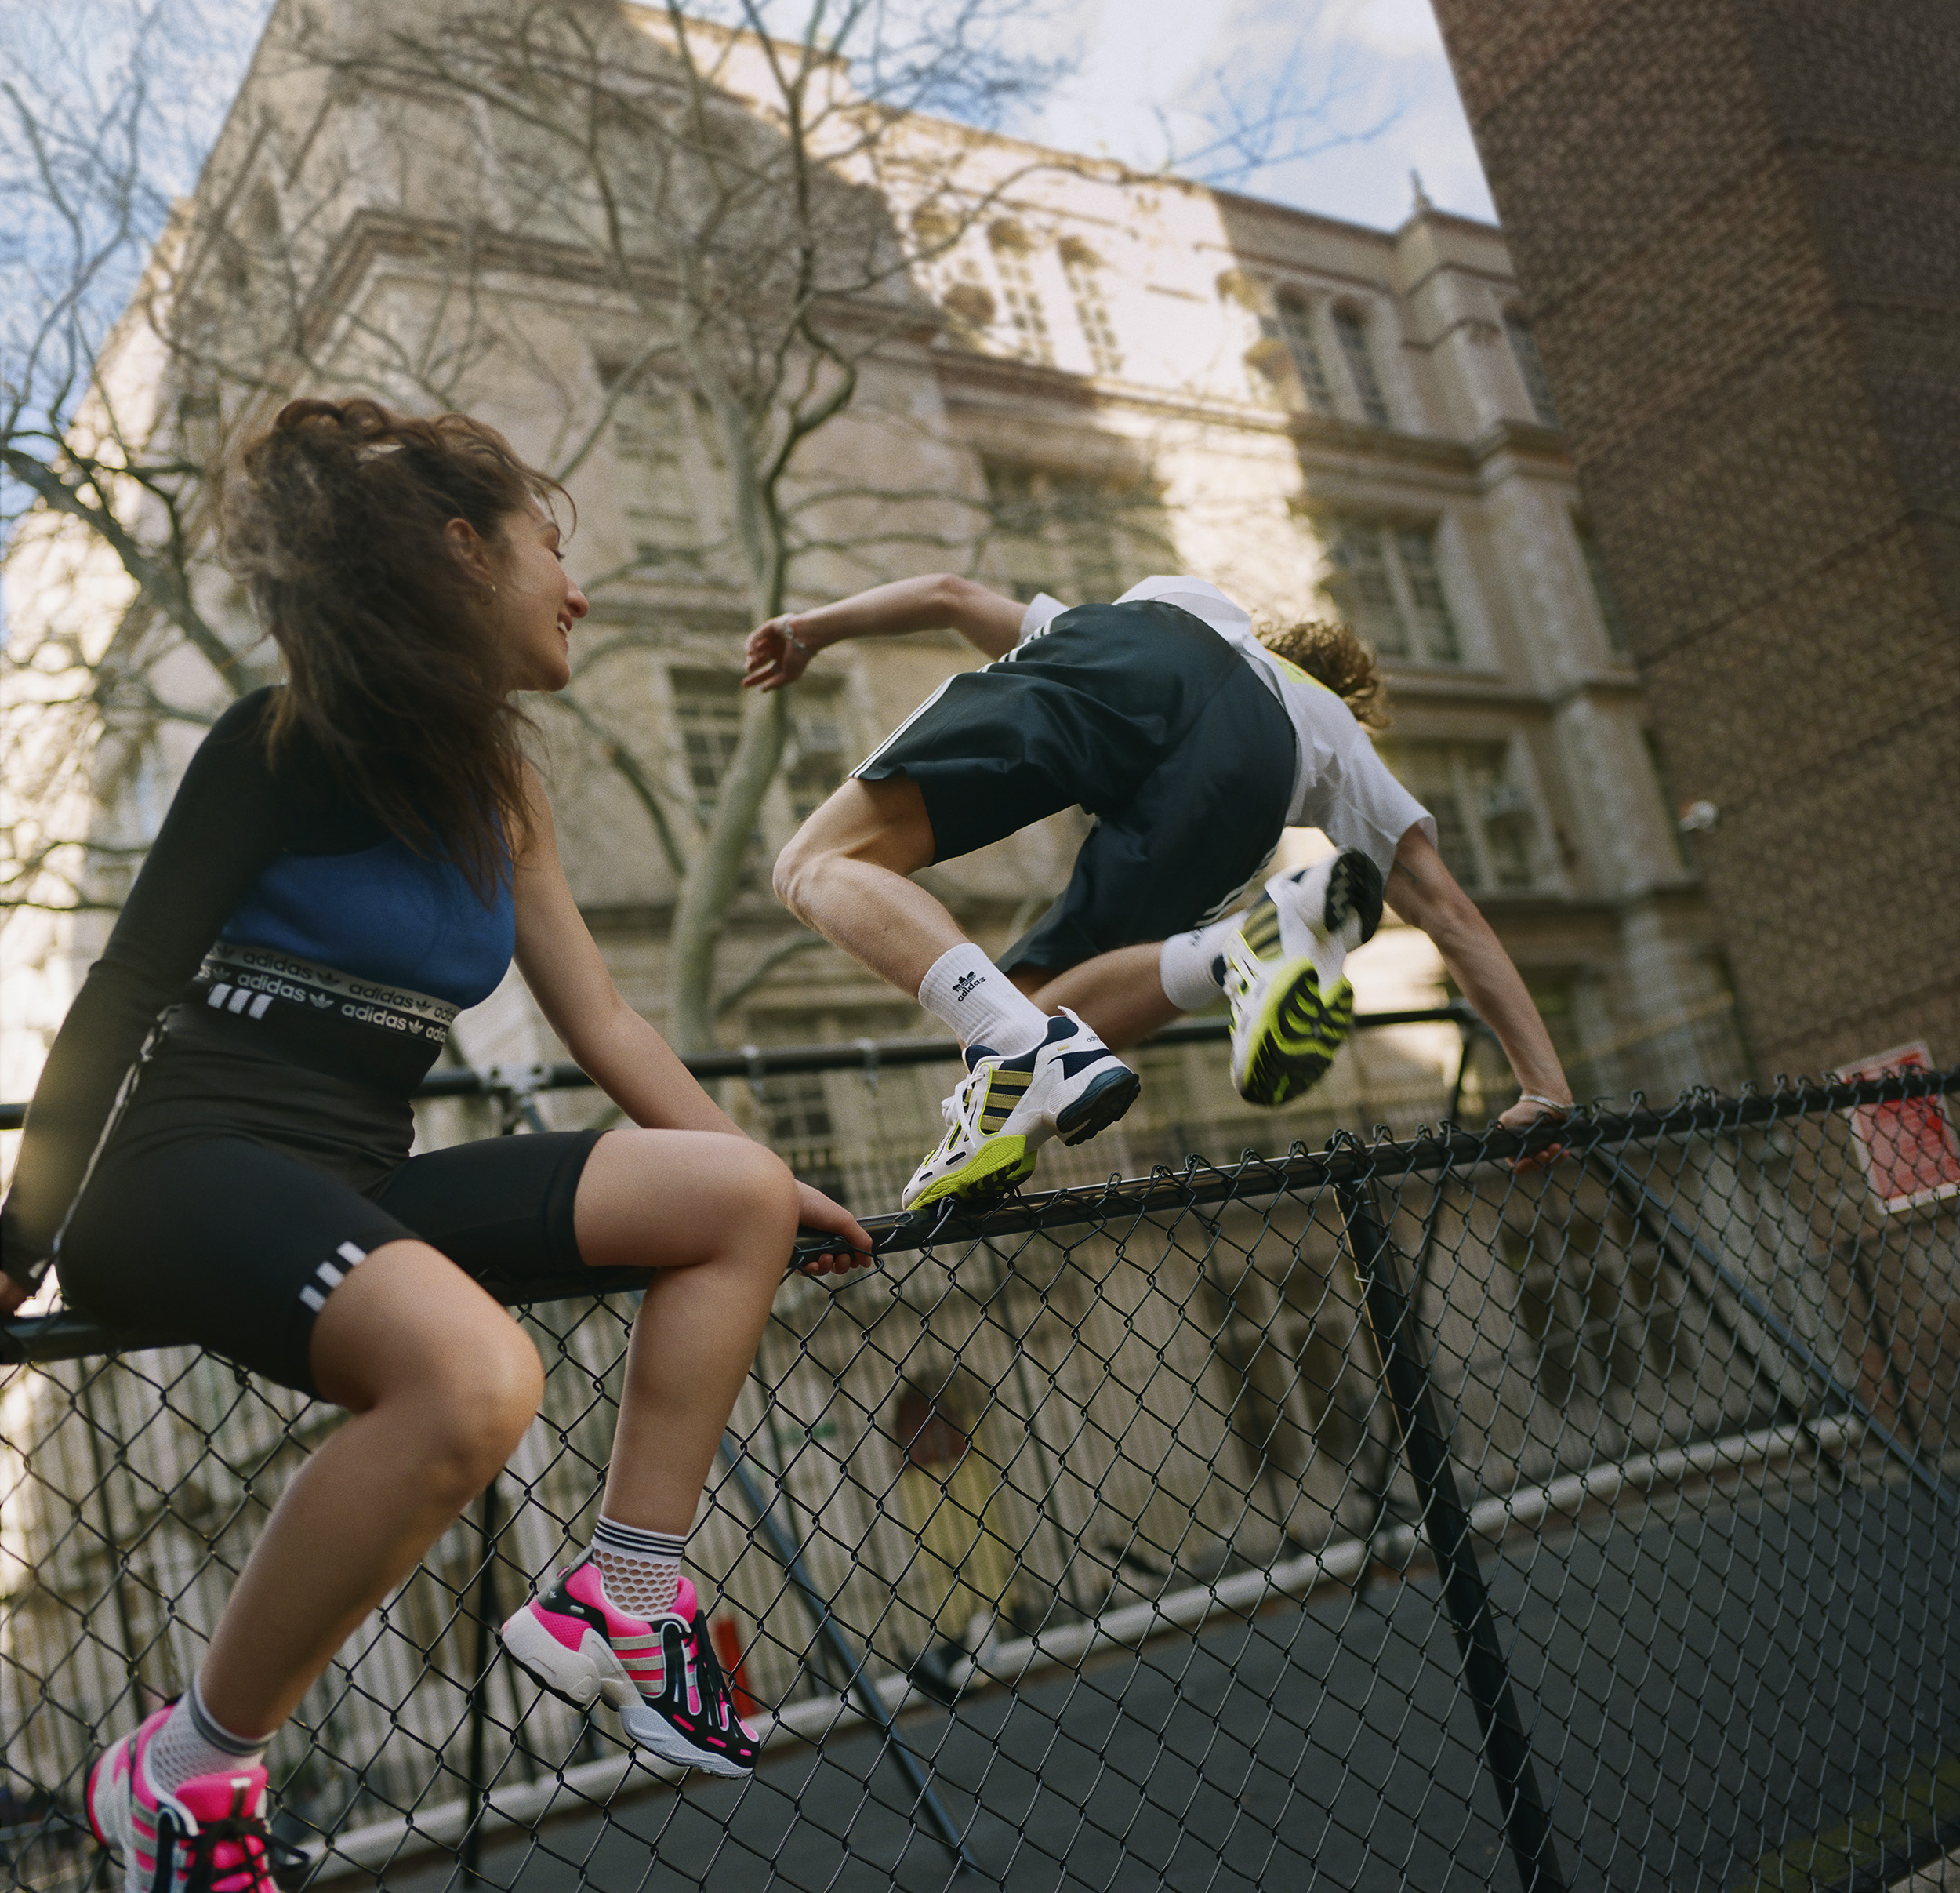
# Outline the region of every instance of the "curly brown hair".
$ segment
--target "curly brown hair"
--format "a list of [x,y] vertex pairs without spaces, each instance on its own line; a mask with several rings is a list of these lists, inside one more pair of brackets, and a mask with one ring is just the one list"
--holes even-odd
[[452,860],[487,900],[509,877],[525,808],[521,736],[529,721],[513,703],[484,619],[485,580],[445,529],[450,520],[464,519],[495,555],[510,515],[563,494],[557,482],[521,460],[496,430],[459,412],[408,418],[368,399],[291,401],[233,463],[225,485],[226,559],[284,656],[289,684],[276,696],[266,739],[275,765],[303,732],[323,756],[340,787],[412,849]]
[[1386,686],[1374,651],[1344,621],[1310,619],[1283,627],[1261,624],[1257,631],[1261,642],[1275,655],[1294,666],[1339,696],[1364,728],[1377,732],[1390,727]]

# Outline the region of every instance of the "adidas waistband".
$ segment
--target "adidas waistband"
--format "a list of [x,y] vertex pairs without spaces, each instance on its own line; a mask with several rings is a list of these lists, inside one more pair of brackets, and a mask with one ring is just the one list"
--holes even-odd
[[310,1014],[396,1032],[440,1045],[460,1009],[449,1002],[399,986],[362,979],[271,949],[225,943],[207,953],[198,977],[205,1005],[215,1011],[252,1019],[263,1019],[276,1001],[287,1001]]

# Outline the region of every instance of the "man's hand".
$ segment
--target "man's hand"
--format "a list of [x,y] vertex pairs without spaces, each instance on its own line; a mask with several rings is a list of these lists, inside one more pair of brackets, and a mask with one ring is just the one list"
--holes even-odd
[[758,688],[768,693],[795,682],[806,670],[812,653],[796,641],[796,614],[780,614],[751,632],[745,646],[745,671],[741,681],[743,688]]
[[873,1259],[873,1240],[848,1210],[807,1183],[798,1181],[800,1226],[837,1235],[843,1239],[836,1250],[818,1254],[802,1264],[802,1272],[809,1274],[847,1274],[852,1270],[869,1265]]
[[[1500,1128],[1519,1132],[1548,1118],[1563,1117],[1573,1107],[1569,1101],[1563,1106],[1548,1103],[1539,1099],[1522,1099],[1501,1114],[1497,1121]],[[1522,1174],[1549,1168],[1566,1154],[1566,1146],[1555,1143],[1536,1153],[1523,1155],[1514,1160],[1511,1166],[1515,1172]]]

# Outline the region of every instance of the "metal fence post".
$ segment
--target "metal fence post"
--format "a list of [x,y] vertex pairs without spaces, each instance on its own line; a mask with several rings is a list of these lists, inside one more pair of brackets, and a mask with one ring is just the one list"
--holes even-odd
[[482,1558],[477,1590],[475,1648],[468,1710],[467,1808],[460,1852],[463,1888],[477,1886],[488,1784],[485,1780],[488,1690],[496,1655],[493,1626],[498,1619],[495,1568],[499,1475],[493,1476],[481,1499],[479,1531]]
[[852,1658],[822,1596],[808,1575],[797,1545],[783,1528],[745,1466],[737,1444],[725,1436],[720,1451],[722,1459],[805,1606],[819,1640],[843,1671],[846,1687],[869,1721],[881,1730],[887,1745],[942,1841],[956,1856],[962,1869],[979,1871],[958,1829],[942,1806],[920,1761],[900,1737],[894,1716],[866,1674],[865,1662]]
[[1370,1183],[1339,1183],[1338,1193],[1402,1437],[1404,1454],[1420,1493],[1425,1531],[1438,1563],[1446,1606],[1460,1649],[1506,1833],[1525,1893],[1565,1893],[1552,1835],[1471,1535],[1422,1349],[1416,1344],[1416,1315],[1403,1287],[1397,1259],[1374,1203]]
[[[1624,1180],[1624,1190],[1663,1231],[1675,1236],[1798,1364],[1820,1383],[1826,1393],[1856,1415],[1872,1436],[1937,1502],[1960,1514],[1960,1495],[1943,1476],[1937,1463],[1929,1468],[1893,1429],[1886,1427],[1874,1408],[1838,1378],[1828,1364],[1798,1335],[1737,1272],[1635,1179],[1625,1175],[1619,1157],[1604,1158],[1617,1190]],[[1912,1424],[1909,1412],[1900,1412],[1902,1423]]]

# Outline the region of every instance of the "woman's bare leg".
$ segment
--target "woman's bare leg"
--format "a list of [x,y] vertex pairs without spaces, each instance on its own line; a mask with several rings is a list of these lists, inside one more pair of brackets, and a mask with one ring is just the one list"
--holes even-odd
[[[285,1720],[337,1650],[510,1457],[542,1397],[542,1371],[535,1349],[503,1308],[436,1250],[405,1240],[379,1247],[337,1288],[315,1323],[310,1359],[320,1393],[352,1412],[289,1483],[233,1592],[199,1675],[206,1706],[221,1725],[244,1737],[266,1734]],[[761,1146],[724,1133],[636,1132],[612,1132],[595,1146],[580,1184],[574,1216],[582,1252],[593,1266],[660,1267],[635,1326],[606,1505],[608,1515],[650,1529],[684,1534],[691,1524],[707,1472],[789,1256],[798,1217],[795,1186],[786,1165]]]
[[243,1737],[267,1734],[286,1718],[343,1642],[507,1460],[537,1410],[543,1379],[535,1349],[496,1302],[437,1251],[406,1239],[380,1246],[334,1291],[314,1324],[309,1360],[322,1396],[350,1409],[353,1416],[316,1450],[286,1488],[233,1591],[198,1677],[206,1707],[222,1726]]
[[796,1184],[786,1165],[763,1146],[723,1132],[636,1130],[611,1132],[594,1147],[579,1181],[574,1220],[581,1254],[589,1266],[659,1268],[635,1321],[603,1506],[606,1517],[644,1529],[679,1535],[691,1529],[707,1474],[789,1260],[799,1215]]

